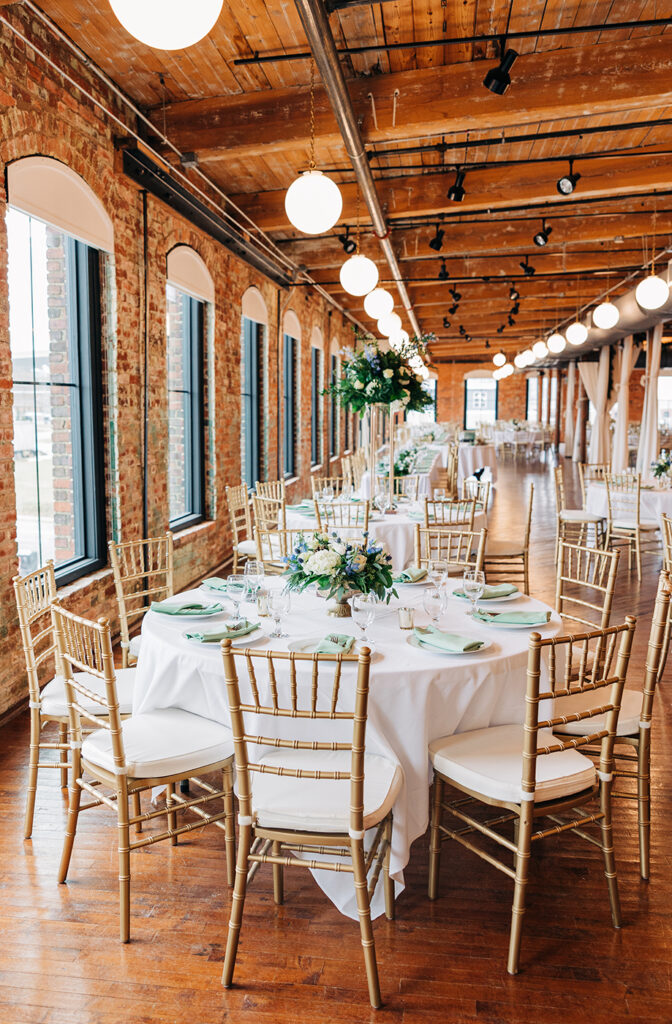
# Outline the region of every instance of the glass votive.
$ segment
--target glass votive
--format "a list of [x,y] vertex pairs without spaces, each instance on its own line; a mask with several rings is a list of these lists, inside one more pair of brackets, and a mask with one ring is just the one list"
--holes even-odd
[[269,600],[269,591],[260,585],[256,593],[257,612],[261,616],[266,616],[270,615]]
[[414,609],[411,607],[402,606],[398,608],[398,617],[400,629],[405,630],[413,629],[414,625]]

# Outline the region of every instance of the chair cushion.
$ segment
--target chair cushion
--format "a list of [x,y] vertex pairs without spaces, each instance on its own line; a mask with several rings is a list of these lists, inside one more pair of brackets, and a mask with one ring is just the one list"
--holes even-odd
[[[634,532],[637,528],[636,520],[614,520],[612,526],[616,529],[629,530]],[[658,522],[654,520],[646,520],[640,519],[639,526],[640,530],[657,530],[659,526]]]
[[[499,801],[520,803],[522,796],[522,763],[523,725],[513,724],[460,733],[433,741],[429,747],[430,758],[435,769],[447,779],[474,792]],[[535,801],[540,802],[556,799],[580,792],[591,786],[595,779],[595,769],[591,760],[574,749],[538,756]],[[558,743],[550,730],[540,730],[538,734],[538,747]]]
[[[624,689],[616,736],[638,735],[643,696],[640,691]],[[554,703],[554,716],[576,713],[595,705],[597,699],[595,693],[587,692],[556,699]],[[584,735],[588,733],[598,732],[606,728],[606,715],[601,715],[578,722],[571,722],[556,727],[556,732],[573,735]],[[609,689],[605,688],[604,704],[609,701]]]
[[[273,828],[334,833],[347,832],[350,826],[350,780],[322,780],[252,772],[253,812],[260,826]],[[364,829],[369,828],[381,821],[391,810],[402,784],[403,776],[400,766],[378,755],[366,754],[364,770]],[[349,772],[351,765],[351,753],[347,751],[319,751],[283,749],[266,754],[260,759],[260,763],[310,771]]]
[[[56,676],[41,690],[41,712],[46,715],[68,717],[68,708],[65,690],[65,684],[61,676]],[[116,670],[117,689],[120,711],[121,715],[130,715],[132,711],[133,690],[136,668],[131,668]],[[103,695],[105,691],[104,683],[98,678],[82,672],[74,673],[76,679],[80,681],[94,692]],[[79,702],[84,709],[91,714],[107,716],[107,709],[101,705],[83,697]]]
[[129,648],[129,652],[130,656],[136,659],[139,657],[142,637],[138,634],[130,639]]
[[235,548],[239,554],[251,556],[256,556],[257,550],[255,541],[247,538],[246,540],[242,540],[235,544]]
[[[225,760],[233,755],[233,741],[230,729],[220,724],[177,708],[169,708],[133,716],[122,723],[123,741],[128,774],[135,778],[159,778],[179,774],[188,775],[209,765]],[[97,730],[87,737],[82,744],[82,756],[88,761],[110,772],[114,771],[111,736],[107,730]]]
[[486,546],[485,558],[491,557],[510,558],[522,558],[525,550],[521,547],[516,548],[515,543],[506,540],[492,541],[488,539]]
[[605,517],[582,509],[563,509],[559,514],[562,521],[575,522],[598,523],[604,521]]

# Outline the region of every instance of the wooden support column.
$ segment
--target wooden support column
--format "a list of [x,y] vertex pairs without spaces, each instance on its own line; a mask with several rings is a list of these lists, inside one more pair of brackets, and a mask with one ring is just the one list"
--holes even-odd
[[586,430],[588,419],[588,411],[589,401],[580,374],[577,374],[578,382],[578,414],[577,418],[578,440],[578,461],[586,463]]
[[556,405],[554,445],[556,454],[559,454],[561,416],[562,412],[562,372],[560,367],[556,367],[555,374],[557,383],[556,388]]

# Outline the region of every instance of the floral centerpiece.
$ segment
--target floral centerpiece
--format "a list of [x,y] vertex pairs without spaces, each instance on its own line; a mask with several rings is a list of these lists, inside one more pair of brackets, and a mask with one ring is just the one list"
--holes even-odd
[[287,559],[285,574],[288,578],[287,589],[301,592],[312,584],[317,584],[318,590],[327,598],[334,599],[329,612],[340,617],[348,616],[352,613],[346,599],[354,593],[373,593],[381,600],[389,602],[391,596],[397,596],[393,586],[393,574],[390,555],[366,533],[362,533],[362,541],[357,543],[341,539],[334,531],[332,535],[317,533],[308,538],[300,537],[295,549]]
[[657,460],[651,463],[651,467],[653,475],[661,486],[667,485],[668,486],[672,485],[672,452],[662,449]]
[[343,406],[362,415],[369,406],[383,404],[394,408],[420,412],[434,401],[422,377],[410,364],[409,360],[421,360],[426,350],[426,338],[415,338],[394,348],[383,351],[376,339],[364,340],[359,334],[356,339],[365,342],[360,350],[343,349],[344,367],[342,377],[328,386],[325,392],[335,395]]

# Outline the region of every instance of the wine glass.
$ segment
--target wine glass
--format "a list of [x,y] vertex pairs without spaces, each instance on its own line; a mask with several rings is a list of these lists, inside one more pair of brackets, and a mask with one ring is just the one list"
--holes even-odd
[[430,559],[428,563],[428,574],[429,578],[434,585],[437,591],[447,582],[449,565],[446,561],[438,559]]
[[229,575],[227,579],[227,595],[234,606],[235,614],[235,619],[234,626],[240,625],[240,604],[246,598],[248,587],[248,581],[246,577],[242,575]]
[[334,497],[334,490],[333,486],[328,484],[323,487],[322,494],[322,498],[325,503],[328,503],[332,501]]
[[291,595],[289,591],[283,589],[278,591],[272,591],[269,596],[269,607],[275,626],[274,630],[269,635],[274,638],[283,638],[289,635],[281,630],[281,624],[282,616],[289,613],[291,606]]
[[425,611],[436,627],[440,618],[445,609],[445,596],[438,588],[434,590],[426,590],[423,596],[423,606]]
[[255,559],[250,559],[245,563],[244,570],[244,575],[249,583],[249,587],[250,599],[254,601],[258,590],[263,580],[265,573],[263,562]]
[[471,602],[471,608],[468,614],[475,615],[478,599],[483,595],[485,587],[485,575],[483,571],[479,570],[465,570],[463,577],[463,590],[465,594]]
[[380,490],[376,496],[375,502],[379,511],[384,514],[389,506],[389,496],[386,490]]
[[377,597],[373,594],[359,594],[353,596],[351,600],[352,616],[354,622],[357,627],[362,630],[361,643],[370,643],[369,639],[366,634],[366,631],[373,621],[375,616],[375,607],[377,603]]

